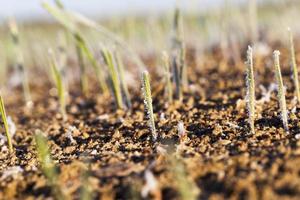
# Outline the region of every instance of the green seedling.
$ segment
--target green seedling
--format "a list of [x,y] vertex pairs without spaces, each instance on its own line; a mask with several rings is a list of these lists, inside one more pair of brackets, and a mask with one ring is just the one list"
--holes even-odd
[[66,92],[62,75],[58,68],[58,66],[56,58],[53,51],[50,48],[49,50],[49,54],[51,58],[51,66],[53,75],[55,80],[58,93],[59,100],[60,104],[60,110],[64,121],[68,120],[67,119],[66,106]]
[[293,35],[290,29],[291,28],[288,28],[289,38],[290,50],[291,58],[291,62],[293,75],[293,79],[295,87],[295,93],[297,97],[298,102],[300,102],[300,90],[299,85],[298,72],[296,60],[295,55],[294,43],[293,39]]
[[24,67],[24,60],[22,52],[20,45],[20,40],[18,28],[16,21],[12,19],[12,20],[9,21],[9,25],[10,33],[12,40],[14,50],[16,57],[16,61],[15,66],[16,70],[19,75],[20,79],[22,80],[22,84],[24,95],[25,101],[27,106],[31,106],[32,104],[32,102],[30,92],[30,88],[29,86],[27,74]]
[[176,186],[180,196],[180,199],[185,200],[196,200],[199,192],[197,187],[193,181],[188,178],[187,172],[183,163],[181,160],[172,155],[170,155],[169,158],[169,160],[171,171],[176,183]]
[[107,49],[104,46],[102,49],[102,53],[105,63],[107,66],[109,71],[110,77],[112,83],[115,100],[118,108],[121,109],[123,108],[123,103],[121,91],[119,78],[118,74],[114,60],[113,54]]
[[81,89],[84,95],[87,95],[88,91],[88,82],[86,69],[85,62],[83,54],[84,54],[82,48],[81,49],[78,43],[76,43],[76,52],[78,60],[78,62],[80,70],[80,83]]
[[171,79],[170,66],[170,59],[167,53],[168,52],[163,52],[162,58],[163,62],[164,70],[165,73],[164,74],[166,85],[165,93],[166,93],[168,100],[168,101],[170,104],[173,100],[173,92]]
[[173,74],[173,78],[175,83],[176,89],[176,98],[180,100],[181,102],[182,98],[182,87],[187,85],[187,74],[185,62],[185,46],[183,41],[181,23],[181,18],[180,11],[177,7],[174,14],[173,29],[172,46],[171,53],[172,59],[171,57],[172,62]]
[[288,120],[287,109],[286,104],[285,91],[281,74],[280,63],[280,58],[279,60],[280,52],[277,50],[275,50],[273,54],[274,58],[275,75],[276,77],[277,83],[278,97],[281,113],[281,117],[283,122],[283,126],[284,128],[287,132],[289,131],[288,126]]
[[120,80],[122,90],[124,94],[123,96],[125,97],[125,103],[127,107],[127,108],[131,108],[131,102],[128,88],[127,84],[125,80],[124,69],[124,67],[120,53],[117,52],[116,55],[117,68]]
[[108,89],[108,87],[105,81],[105,77],[104,76],[101,72],[100,67],[96,59],[93,54],[88,47],[85,41],[82,36],[78,33],[74,34],[74,35],[76,42],[77,46],[79,47],[81,51],[86,57],[92,65],[94,69],[100,85],[100,87],[103,93],[107,93]]
[[47,140],[44,134],[41,130],[36,130],[35,133],[35,138],[37,153],[38,158],[41,165],[42,171],[46,178],[49,185],[50,187],[51,185],[53,195],[54,195],[57,200],[61,200],[70,199],[63,193],[62,189],[58,183],[58,173],[56,168],[51,158],[48,147]]
[[1,94],[0,96],[0,110],[2,121],[4,125],[5,132],[7,139],[9,150],[10,153],[13,153],[13,148],[11,136],[9,130],[7,119],[4,103],[2,96]]
[[63,9],[64,9],[64,7],[63,3],[59,0],[54,0],[55,2],[55,4],[58,8]]
[[248,111],[250,128],[251,128],[251,133],[254,134],[255,134],[254,120],[255,120],[255,84],[254,79],[253,60],[253,54],[252,49],[249,45],[248,47],[247,54],[247,60],[246,64],[247,68],[247,78],[246,76],[247,93],[246,98]]
[[148,71],[144,71],[142,74],[142,87],[144,98],[145,109],[147,113],[148,120],[148,124],[151,130],[154,142],[157,138],[157,134],[155,126],[154,116],[153,111],[152,98],[150,84],[150,79]]

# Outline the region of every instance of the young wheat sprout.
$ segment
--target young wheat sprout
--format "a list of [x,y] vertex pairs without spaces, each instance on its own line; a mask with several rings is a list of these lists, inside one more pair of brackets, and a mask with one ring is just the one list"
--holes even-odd
[[58,92],[59,101],[60,105],[60,110],[64,121],[68,120],[67,119],[66,108],[66,94],[65,87],[63,83],[64,83],[61,73],[58,68],[57,65],[57,61],[53,51],[51,50],[53,49],[49,49],[48,52],[51,58],[51,64],[53,75],[55,79],[56,84]]
[[252,49],[249,45],[248,47],[247,54],[247,59],[246,63],[247,67],[247,75],[246,79],[247,91],[246,99],[248,111],[250,128],[251,128],[251,133],[254,134],[255,132],[254,122],[255,118],[255,88],[253,64],[253,54]]
[[173,93],[171,80],[170,65],[170,59],[167,53],[167,52],[164,51],[162,54],[163,66],[164,66],[165,74],[164,72],[166,84],[166,92],[168,99],[168,101],[170,104],[173,100]]
[[153,139],[155,142],[157,138],[157,134],[155,126],[154,116],[153,111],[152,100],[150,84],[150,80],[148,71],[144,71],[142,74],[142,87],[144,98],[144,102],[148,117],[148,123],[152,133]]
[[3,122],[6,135],[9,149],[10,154],[11,153],[13,153],[13,147],[11,137],[11,133],[10,135],[9,129],[6,113],[4,104],[2,96],[0,94],[0,110],[2,121]]
[[275,50],[273,54],[274,58],[274,60],[275,74],[277,83],[278,97],[281,113],[281,117],[283,122],[283,126],[286,131],[288,132],[288,119],[286,103],[285,95],[285,91],[281,74],[280,63],[280,58],[279,60],[280,52],[277,50]]
[[77,44],[81,50],[82,52],[86,57],[92,65],[95,71],[97,79],[98,79],[100,86],[102,92],[105,93],[108,91],[108,87],[105,81],[105,77],[104,76],[101,72],[101,69],[98,63],[93,54],[88,47],[85,41],[82,36],[78,33],[77,32],[74,36],[76,40]]
[[20,44],[20,41],[18,27],[16,21],[13,19],[9,21],[9,27],[12,40],[14,49],[14,52],[16,56],[16,62],[15,67],[16,65],[16,70],[19,76],[22,81],[22,85],[24,94],[25,101],[27,106],[30,107],[32,106],[32,101],[30,91],[29,82],[28,84],[28,79],[24,66],[24,60]]
[[121,91],[120,84],[120,82],[118,74],[114,61],[113,55],[109,50],[104,47],[102,49],[102,54],[109,71],[110,76],[113,87],[114,96],[115,96],[116,103],[119,109],[122,109],[123,107],[123,103]]
[[129,93],[126,81],[125,82],[124,67],[121,56],[119,52],[117,52],[116,55],[117,68],[120,80],[121,87],[124,94],[125,100],[125,101],[127,108],[131,108],[131,102]]
[[181,20],[180,15],[180,11],[177,7],[175,10],[173,22],[173,33],[172,40],[171,53],[172,59],[171,57],[172,62],[173,74],[173,78],[176,88],[176,98],[181,101],[182,99],[182,87],[184,82],[187,82],[185,64],[185,52],[184,45],[182,39],[182,32],[180,24]]
[[52,192],[55,197],[59,200],[63,200],[67,198],[63,193],[61,186],[60,188],[57,182],[58,178],[58,173],[52,160],[49,151],[46,138],[41,130],[36,130],[35,133],[35,140],[37,152],[38,159],[41,164],[42,171],[45,176],[47,179],[48,183],[52,188]]
[[288,28],[289,38],[290,47],[291,61],[293,75],[293,79],[295,88],[295,93],[297,97],[298,102],[300,102],[300,90],[299,85],[298,72],[296,60],[295,56],[295,52],[293,39],[293,35],[290,29],[291,28]]
[[81,89],[84,95],[87,95],[88,91],[88,81],[86,71],[86,67],[84,61],[83,50],[81,49],[79,44],[77,42],[76,44],[76,50],[78,61],[78,62],[80,69],[80,81]]

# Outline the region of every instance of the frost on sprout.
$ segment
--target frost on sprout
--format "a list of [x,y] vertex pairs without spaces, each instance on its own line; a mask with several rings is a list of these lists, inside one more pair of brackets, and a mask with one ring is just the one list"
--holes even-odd
[[259,103],[262,103],[269,102],[271,98],[271,93],[276,90],[277,90],[277,85],[275,83],[271,83],[268,88],[268,91],[263,85],[259,85],[260,90],[262,91],[262,95],[261,99],[258,100]]
[[79,130],[74,126],[69,126],[67,132],[66,131],[66,136],[70,141],[72,144],[76,144],[76,140],[74,140],[73,135],[74,131],[75,132]]
[[151,130],[153,137],[154,141],[155,140],[157,139],[157,135],[155,126],[153,110],[152,103],[151,91],[150,86],[150,80],[148,71],[144,71],[142,74],[142,92],[143,90],[145,108],[147,114],[148,120],[148,124]]
[[186,138],[187,137],[186,132],[184,125],[184,124],[181,120],[179,123],[178,121],[177,127],[178,135],[180,139],[181,142],[183,142]]
[[275,50],[273,54],[274,58],[274,61],[275,73],[277,84],[278,96],[279,104],[281,112],[281,116],[283,123],[284,128],[288,133],[288,117],[286,103],[285,94],[285,90],[283,84],[282,75],[281,77],[280,63],[279,59],[280,53],[278,50]]
[[247,63],[246,61],[247,69],[247,74],[246,78],[247,92],[246,98],[247,106],[249,117],[249,122],[252,134],[254,134],[254,129],[255,111],[255,86],[254,81],[253,62],[253,56],[252,49],[249,45],[248,47],[247,54]]
[[152,194],[159,192],[157,180],[156,179],[152,172],[149,169],[145,171],[145,176],[144,174],[145,182],[146,182],[142,189],[141,194],[143,198],[146,198],[150,193],[154,193]]
[[15,124],[10,116],[9,117],[8,115],[7,120],[9,131],[11,135],[12,138],[16,132],[17,128],[16,130],[16,125]]
[[23,172],[23,169],[19,166],[13,166],[9,168],[4,171],[3,172],[1,178],[0,176],[0,181],[2,181],[9,177],[17,177],[18,174]]

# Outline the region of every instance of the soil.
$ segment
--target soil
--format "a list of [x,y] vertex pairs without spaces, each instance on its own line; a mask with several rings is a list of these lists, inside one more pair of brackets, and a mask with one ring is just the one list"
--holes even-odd
[[[18,128],[12,139],[16,154],[10,157],[7,148],[2,147],[0,155],[0,199],[54,199],[53,195],[37,159],[34,138],[35,129],[42,129],[47,136],[52,157],[59,171],[59,185],[73,199],[80,199],[82,185],[87,184],[92,188],[93,199],[141,199],[141,189],[145,184],[144,174],[148,169],[154,174],[162,199],[182,199],[168,158],[175,157],[184,165],[188,180],[192,180],[198,189],[197,199],[300,199],[300,140],[295,138],[299,131],[300,107],[294,103],[293,85],[287,59],[282,50],[282,72],[287,90],[287,102],[289,110],[289,135],[285,132],[282,125],[276,92],[272,92],[269,101],[262,102],[263,92],[258,85],[264,85],[267,89],[270,84],[275,82],[271,54],[256,63],[256,84],[257,114],[255,124],[256,133],[251,136],[247,120],[244,97],[246,92],[245,81],[245,67],[243,63],[235,63],[230,60],[228,65],[220,67],[220,52],[206,52],[201,63],[197,63],[191,49],[187,57],[189,69],[189,87],[185,89],[183,102],[166,103],[162,79],[155,71],[154,67],[150,68],[152,81],[153,102],[158,139],[153,143],[145,114],[142,93],[139,86],[131,88],[132,110],[117,110],[112,96],[100,94],[96,81],[90,80],[90,96],[85,97],[80,94],[78,84],[70,87],[70,100],[67,107],[68,122],[63,121],[58,109],[58,101],[52,85],[42,75],[30,83],[35,106],[29,109],[23,105],[21,88],[17,88],[9,95],[4,95],[7,112]],[[183,139],[178,137],[177,124],[182,120],[188,136]],[[22,170],[9,176],[3,176],[10,168],[20,166]],[[159,199],[159,195],[152,191],[146,199]],[[67,135],[70,126],[77,127],[72,131],[73,141]],[[82,175],[84,171],[88,172],[87,182],[83,181]],[[165,149],[168,153],[162,153]]]

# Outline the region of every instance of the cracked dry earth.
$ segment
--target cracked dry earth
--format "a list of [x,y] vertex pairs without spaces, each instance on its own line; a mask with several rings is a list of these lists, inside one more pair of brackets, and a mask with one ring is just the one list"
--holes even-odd
[[[300,106],[295,103],[287,58],[282,57],[282,71],[287,91],[287,102],[289,110],[289,135],[283,130],[276,94],[272,89],[272,85],[275,81],[273,74],[272,56],[267,57],[256,63],[256,82],[257,114],[255,123],[256,135],[250,135],[244,98],[246,92],[245,83],[245,65],[241,63],[220,67],[219,62],[215,55],[209,53],[203,57],[203,62],[197,66],[193,60],[193,56],[189,56],[189,85],[184,95],[183,103],[175,102],[167,105],[163,90],[164,86],[161,77],[151,70],[154,110],[159,140],[153,143],[144,112],[143,98],[139,87],[131,89],[133,108],[129,110],[116,110],[111,96],[99,94],[95,81],[91,86],[92,96],[83,98],[77,91],[79,87],[71,87],[70,101],[67,108],[68,122],[63,122],[58,111],[58,103],[49,83],[44,82],[32,83],[34,103],[33,109],[24,108],[20,89],[9,95],[4,95],[8,114],[16,125],[17,130],[13,137],[13,143],[16,150],[15,155],[10,157],[4,142],[1,147],[0,160],[0,199],[50,199],[54,198],[37,161],[33,134],[36,128],[43,130],[47,136],[52,157],[59,171],[59,183],[61,188],[74,199],[79,199],[82,183],[82,173],[88,169],[87,183],[91,187],[94,199],[142,199],[141,192],[145,185],[145,174],[148,170],[153,174],[157,183],[155,192],[151,191],[144,199],[181,199],[178,181],[172,172],[172,167],[167,160],[174,155],[184,167],[187,179],[197,185],[197,199],[300,199],[300,142],[299,138],[300,116]],[[182,120],[187,137],[181,140],[178,135],[177,124]]]

